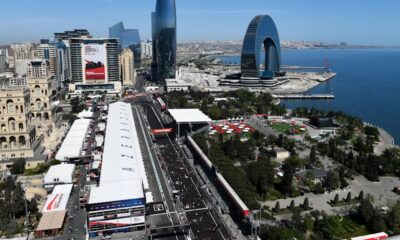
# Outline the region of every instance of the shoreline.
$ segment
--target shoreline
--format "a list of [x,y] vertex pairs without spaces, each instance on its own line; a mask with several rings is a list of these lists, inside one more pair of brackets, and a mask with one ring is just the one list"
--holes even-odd
[[379,130],[381,138],[382,137],[387,139],[385,140],[389,140],[388,144],[396,148],[400,148],[400,146],[396,144],[395,138],[387,131],[383,128],[379,126],[366,122],[364,122],[364,125],[368,126],[375,127]]

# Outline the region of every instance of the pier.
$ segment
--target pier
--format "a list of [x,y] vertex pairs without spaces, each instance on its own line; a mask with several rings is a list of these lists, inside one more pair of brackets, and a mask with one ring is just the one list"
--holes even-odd
[[273,94],[272,96],[277,99],[334,99],[335,97],[335,95],[331,94],[299,94],[281,95]]

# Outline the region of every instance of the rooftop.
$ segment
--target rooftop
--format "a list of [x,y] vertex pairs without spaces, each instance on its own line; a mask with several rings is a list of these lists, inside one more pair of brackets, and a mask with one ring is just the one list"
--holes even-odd
[[170,114],[173,117],[177,123],[207,123],[212,121],[208,116],[198,109],[170,109],[168,110]]
[[41,218],[37,228],[36,231],[42,231],[56,229],[61,229],[63,225],[66,212],[67,211],[63,210],[61,211],[57,211],[44,213]]
[[56,160],[64,161],[68,159],[69,158],[80,157],[80,156],[85,138],[90,125],[91,120],[87,119],[79,119],[74,122],[62,144],[56,156]]
[[55,182],[64,183],[72,183],[72,176],[74,172],[75,166],[74,164],[58,164],[60,165],[55,165],[50,167],[45,177],[44,178],[44,184],[57,183]]
[[328,172],[324,169],[314,169],[310,170],[303,171],[296,173],[296,175],[302,178],[305,178],[307,173],[310,172],[312,172],[313,173],[315,178],[323,178],[327,176]]
[[42,210],[42,213],[52,212],[59,211],[65,211],[71,191],[72,191],[73,184],[65,184],[63,185],[57,185],[53,190],[52,194],[48,195],[47,198],[46,202]]
[[101,174],[99,187],[92,189],[90,197],[89,204],[104,202],[109,202],[121,200],[144,198],[144,193],[143,189],[149,189],[149,186],[143,160],[131,107],[130,104],[120,102],[111,104],[110,105],[106,132]]

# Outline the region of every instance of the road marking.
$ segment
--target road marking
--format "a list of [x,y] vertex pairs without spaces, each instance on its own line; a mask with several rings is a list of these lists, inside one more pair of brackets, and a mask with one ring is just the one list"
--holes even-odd
[[208,208],[206,207],[204,208],[199,208],[195,209],[185,210],[185,212],[189,212],[200,211],[208,210]]

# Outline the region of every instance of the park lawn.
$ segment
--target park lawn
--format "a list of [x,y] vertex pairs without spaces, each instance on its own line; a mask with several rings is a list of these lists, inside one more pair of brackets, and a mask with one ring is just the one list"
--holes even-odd
[[300,126],[288,123],[272,123],[271,126],[271,128],[280,133],[293,134],[301,134],[302,131],[299,129],[301,128]]
[[292,126],[290,124],[284,123],[274,123],[271,125],[271,129],[272,128],[278,132],[281,133],[286,133],[292,130]]
[[366,227],[353,221],[350,217],[343,217],[341,224],[342,230],[338,237],[340,237],[344,239],[349,239],[353,237],[361,236],[370,234],[371,233],[366,230]]
[[265,200],[270,201],[278,200],[281,199],[285,199],[285,197],[282,193],[275,189],[271,189],[267,194],[265,197]]

